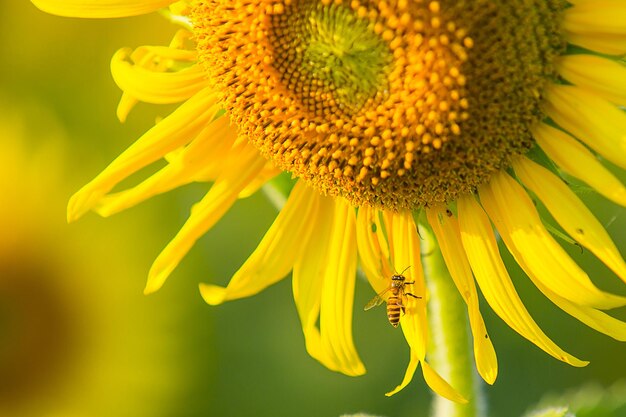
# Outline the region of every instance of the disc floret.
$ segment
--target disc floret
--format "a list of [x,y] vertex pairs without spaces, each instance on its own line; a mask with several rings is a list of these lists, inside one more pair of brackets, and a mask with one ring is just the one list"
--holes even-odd
[[415,209],[430,204],[449,201],[487,181],[494,172],[508,165],[511,156],[526,152],[533,144],[530,127],[541,118],[541,90],[552,77],[551,58],[559,53],[562,43],[553,24],[564,6],[557,0],[445,1],[240,0],[200,2],[193,12],[200,54],[210,76],[223,93],[223,103],[238,127],[277,166],[307,181],[324,193],[346,197],[355,204],[367,204],[386,209]]

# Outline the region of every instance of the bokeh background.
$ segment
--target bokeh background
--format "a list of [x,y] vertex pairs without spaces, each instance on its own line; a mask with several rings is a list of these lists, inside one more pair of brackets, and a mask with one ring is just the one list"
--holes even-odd
[[[410,386],[390,399],[382,395],[401,381],[409,355],[401,333],[388,325],[384,314],[364,313],[360,307],[374,294],[363,280],[357,283],[354,319],[355,342],[369,371],[364,377],[351,378],[329,371],[307,356],[288,279],[251,298],[212,308],[202,301],[197,288],[198,282],[224,283],[252,251],[277,213],[261,193],[241,201],[198,243],[158,294],[143,296],[142,291],[151,262],[185,221],[192,204],[204,194],[207,185],[192,185],[155,199],[106,220],[92,214],[69,226],[65,221],[65,205],[70,195],[100,171],[159,117],[172,109],[139,104],[123,126],[115,117],[115,110],[120,94],[108,71],[110,57],[119,47],[167,44],[176,28],[158,15],[110,20],[88,20],[59,18],[42,13],[26,0],[0,1],[0,344],[0,416],[122,417],[127,416],[335,416],[362,411],[390,417],[427,416],[431,395],[418,374]],[[506,256],[519,293],[540,325],[565,349],[592,364],[582,369],[572,368],[549,357],[505,326],[483,303],[483,312],[498,355],[500,370],[496,385],[485,389],[493,417],[519,416],[549,393],[557,394],[592,383],[604,388],[626,377],[626,345],[589,330],[549,304]],[[626,216],[622,210],[590,192],[582,195],[606,227],[624,254],[626,250]],[[589,254],[571,246],[569,251],[601,287],[625,294],[625,286]]]

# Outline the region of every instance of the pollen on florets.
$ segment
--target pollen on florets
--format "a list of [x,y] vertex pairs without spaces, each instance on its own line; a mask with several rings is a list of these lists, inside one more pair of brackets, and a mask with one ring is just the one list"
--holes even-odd
[[355,0],[216,0],[197,3],[192,13],[200,57],[217,89],[223,93],[222,102],[240,131],[280,168],[291,172],[323,192],[348,198],[355,204],[367,204],[387,209],[415,209],[426,205],[449,201],[485,182],[496,171],[507,165],[511,157],[532,147],[531,125],[542,118],[540,93],[552,77],[551,60],[562,48],[557,21],[564,4],[557,0],[444,0],[440,1],[400,0],[379,1]]

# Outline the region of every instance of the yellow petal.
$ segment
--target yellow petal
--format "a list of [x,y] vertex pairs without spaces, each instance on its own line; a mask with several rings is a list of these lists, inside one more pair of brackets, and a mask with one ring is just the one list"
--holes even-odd
[[161,8],[166,7],[177,0],[32,0],[33,4],[44,12],[61,16],[70,17],[95,18],[110,18],[132,16],[150,13]]
[[547,114],[559,125],[610,161],[621,167],[626,169],[626,114],[597,95],[574,86],[560,86],[554,85],[549,89],[546,97],[547,101],[545,106]]
[[130,112],[140,101],[129,94],[123,92],[117,107],[116,111],[116,115],[118,119],[121,123],[125,122]]
[[355,349],[352,334],[352,314],[353,308],[357,258],[356,237],[356,216],[354,208],[341,198],[336,198],[333,219],[333,227],[327,249],[326,261],[322,268],[323,283],[320,312],[320,327],[322,348],[327,356],[334,357],[339,366],[339,371],[352,376],[365,374],[365,369]]
[[[513,165],[516,173],[525,186],[535,193],[555,219],[568,234],[583,246],[587,248],[617,274],[620,278],[626,282],[626,265],[618,250],[606,231],[601,224],[568,186],[559,178],[543,167],[525,158],[519,158]],[[561,292],[556,292],[562,296]]]
[[316,195],[300,181],[293,189],[285,205],[255,250],[232,278],[227,287],[204,284],[200,284],[201,295],[208,304],[217,305],[226,301],[254,295],[285,277],[293,267],[298,257],[305,249],[314,226],[310,223],[301,221],[304,218],[315,218],[319,205],[316,199]]
[[382,230],[382,225],[377,210],[368,206],[360,206],[357,218],[357,242],[361,265],[370,284],[376,293],[379,293],[386,289],[389,284],[389,277],[393,274],[393,269],[389,263],[389,257],[388,246]]
[[467,304],[469,320],[473,338],[473,346],[477,369],[482,378],[489,384],[493,384],[497,376],[498,367],[495,350],[487,332],[485,324],[479,309],[479,301],[469,262],[461,243],[461,236],[456,219],[441,206],[426,210],[428,221],[432,228],[451,276],[459,292]]
[[418,299],[411,297],[405,297],[405,314],[401,317],[400,322],[403,333],[410,347],[410,361],[401,384],[385,395],[393,395],[408,385],[412,379],[418,362],[424,362],[428,340],[428,327],[426,305],[426,292],[420,254],[419,237],[411,212],[405,212],[397,214],[390,212],[385,212],[383,216],[389,240],[390,252],[394,265],[410,265],[410,274],[406,273],[407,281],[415,281],[406,290],[422,298]]
[[[313,190],[308,190],[310,197],[309,205],[313,213],[304,218],[304,213],[297,213],[296,221],[306,218],[308,222],[302,222],[310,225],[311,230],[315,230],[315,234],[308,233],[306,248],[299,252],[304,255],[296,258],[294,262],[292,283],[294,298],[303,330],[307,352],[314,358],[330,369],[337,371],[341,368],[334,357],[326,355],[321,344],[321,335],[317,325],[319,316],[322,290],[324,281],[323,266],[326,260],[329,236],[331,232],[334,210],[334,204],[331,198],[323,197]],[[303,187],[299,182],[295,187]]]
[[412,351],[411,351],[409,364],[406,369],[404,377],[401,383],[395,388],[391,391],[387,392],[385,395],[389,397],[397,393],[406,387],[412,380],[416,370],[420,362],[420,360],[416,354]]
[[618,34],[592,33],[586,33],[582,34],[569,32],[565,31],[566,37],[569,43],[604,54],[619,56],[626,54],[626,37]]
[[[122,88],[123,93],[117,108],[117,117],[123,123],[126,119],[129,113],[139,101],[137,97],[124,90],[124,86],[129,83],[124,81],[125,77],[115,74],[119,73],[118,64],[120,57],[125,59],[128,54],[131,61],[138,67],[150,72],[169,72],[174,71],[176,67],[191,65],[197,61],[195,52],[183,48],[189,40],[190,33],[185,30],[180,30],[174,35],[169,47],[161,46],[143,46],[137,48],[130,53],[130,49],[122,49],[115,54],[111,62],[111,67],[114,78],[121,78]],[[129,91],[133,91],[132,85],[128,87]]]
[[565,10],[563,22],[563,29],[569,32],[582,34],[595,33],[619,35],[626,36],[626,3],[622,0],[597,0],[593,2],[581,2]]
[[175,149],[191,141],[215,116],[219,109],[216,103],[216,94],[210,90],[203,90],[182,105],[171,114],[147,132],[117,158],[95,178],[72,197],[68,205],[68,221],[74,221],[96,205],[103,196],[122,180]]
[[402,382],[396,388],[391,391],[384,394],[389,397],[397,393],[406,387],[411,381],[420,362],[422,366],[422,373],[425,380],[429,387],[435,392],[445,398],[458,403],[465,404],[469,402],[452,387],[425,361],[420,361],[416,355],[411,354],[410,361],[406,371]]
[[199,238],[207,232],[228,210],[236,200],[239,193],[258,173],[262,168],[266,161],[261,157],[253,146],[246,142],[241,142],[239,146],[235,146],[226,163],[232,168],[223,171],[204,198],[194,206],[188,219],[174,238],[159,255],[154,262],[149,272],[148,280],[144,293],[150,293],[159,289],[170,274]]
[[578,54],[574,55],[566,55],[559,57],[556,64],[558,71],[565,79],[574,84],[598,94],[614,103],[622,106],[626,105],[626,67],[616,61],[589,54]]
[[440,395],[454,402],[465,404],[469,402],[461,395],[442,378],[426,361],[421,362],[423,376],[426,382],[431,389]]
[[533,132],[534,138],[545,153],[565,172],[583,181],[607,198],[620,205],[626,206],[626,187],[597,159],[595,155],[579,142],[567,134],[544,123],[539,123]]
[[[130,189],[104,196],[93,209],[102,216],[106,217],[133,206],[153,196],[192,182],[214,180],[218,176],[236,138],[235,128],[229,127],[228,117],[221,117],[215,121],[211,123],[188,145],[174,156],[170,153],[166,157],[169,163],[163,168],[138,185]],[[256,176],[254,181],[259,180]]]
[[388,212],[385,217],[385,226],[388,231],[391,257],[397,271],[410,267],[405,274],[407,281],[414,281],[414,284],[407,285],[406,290],[421,298],[417,299],[410,297],[405,297],[405,313],[400,320],[403,332],[408,343],[414,353],[421,361],[425,358],[428,341],[428,328],[426,304],[426,289],[421,261],[419,239],[416,226],[410,212],[405,212],[397,214]]
[[257,191],[276,176],[280,174],[282,171],[274,166],[271,162],[267,162],[263,169],[259,173],[250,184],[241,191],[238,197],[241,199],[249,197]]
[[[597,308],[608,309],[626,305],[626,298],[617,296],[603,292],[596,288],[587,275],[570,257],[545,228],[533,203],[519,183],[505,173],[500,173],[493,176],[489,184],[479,187],[481,202],[512,255],[525,272],[554,292],[576,304]],[[576,206],[567,209],[574,211]]]
[[130,48],[124,48],[115,53],[111,62],[111,72],[115,82],[122,90],[139,100],[145,102],[159,104],[175,103],[187,100],[209,84],[204,71],[198,63],[175,72],[166,72],[154,70],[129,62]]
[[566,312],[588,326],[619,341],[626,341],[626,323],[618,320],[600,311],[593,308],[577,305],[554,293],[547,288],[543,286],[540,282],[534,281],[537,286],[553,303]]
[[546,336],[530,316],[519,298],[501,258],[498,249],[491,225],[485,213],[472,196],[464,196],[459,198],[457,203],[459,223],[463,246],[467,255],[475,277],[487,301],[494,311],[514,330],[554,357],[574,366],[585,366],[588,362],[581,361],[565,352]]

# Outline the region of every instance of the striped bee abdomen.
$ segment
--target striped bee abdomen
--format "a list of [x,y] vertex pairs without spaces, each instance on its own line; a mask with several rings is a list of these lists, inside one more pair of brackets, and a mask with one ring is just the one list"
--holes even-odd
[[397,327],[399,323],[401,314],[402,306],[402,302],[398,294],[391,294],[387,301],[387,313],[388,319],[390,323],[393,327]]

